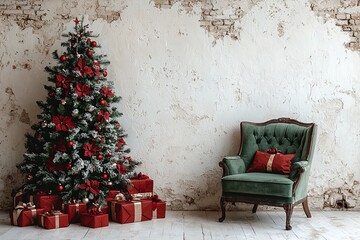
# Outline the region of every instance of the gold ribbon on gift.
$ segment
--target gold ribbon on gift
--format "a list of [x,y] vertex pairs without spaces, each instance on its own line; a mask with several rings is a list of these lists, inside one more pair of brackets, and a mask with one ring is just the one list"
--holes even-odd
[[142,203],[137,201],[132,201],[134,204],[134,222],[138,222],[141,221],[142,215]]
[[[14,197],[13,200],[13,206],[16,206],[16,198],[24,194],[21,192],[17,192]],[[22,201],[18,202],[21,203],[22,203]]]
[[115,197],[114,199],[118,201],[125,201],[126,199],[123,193],[118,193]]
[[12,212],[12,224],[17,226],[18,225],[17,221],[23,209],[14,209]]
[[153,193],[151,192],[143,192],[145,193],[141,193],[131,194],[131,195],[134,201],[135,200],[139,200],[146,199],[153,196]]

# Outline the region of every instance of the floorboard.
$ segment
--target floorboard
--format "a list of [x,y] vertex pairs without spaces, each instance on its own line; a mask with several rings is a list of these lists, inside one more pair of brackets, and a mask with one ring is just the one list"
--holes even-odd
[[318,240],[347,239],[351,240],[360,239],[360,212],[356,211],[312,211],[312,218],[306,218],[303,211],[298,210],[293,212],[292,221],[293,230],[289,231],[284,231],[285,223],[285,211],[258,211],[255,215],[249,211],[227,212],[227,217],[223,223],[218,222],[219,212],[213,211],[168,211],[166,219],[156,219],[149,221],[139,223],[125,224],[119,224],[111,221],[109,227],[94,229],[83,227],[78,224],[73,224],[66,228],[50,230],[45,230],[37,226],[23,227],[10,226],[9,216],[7,212],[0,212],[0,240],[9,240],[32,239],[36,240],[55,239],[85,239],[89,240],[106,239],[132,239],[169,240],[239,240],[248,239],[265,240],[269,239],[274,240],[292,240],[305,239]]

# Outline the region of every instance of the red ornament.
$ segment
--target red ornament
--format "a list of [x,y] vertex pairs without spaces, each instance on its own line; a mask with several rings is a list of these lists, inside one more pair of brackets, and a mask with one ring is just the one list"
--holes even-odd
[[60,60],[61,62],[65,62],[67,59],[65,55],[61,55],[63,56],[60,56]]
[[104,142],[106,140],[104,139],[106,138],[102,137],[100,138],[101,142]]
[[96,47],[97,46],[97,42],[96,41],[92,41],[91,43],[91,47]]
[[107,180],[108,178],[108,174],[104,173],[102,177],[103,177],[104,180]]
[[59,185],[58,188],[59,191],[63,191],[64,187],[61,185]]
[[55,92],[53,91],[51,91],[47,94],[51,97],[53,97],[55,94]]
[[69,162],[66,166],[66,167],[69,171],[72,167],[72,164],[70,163]]
[[106,101],[104,100],[100,100],[100,104],[103,105],[107,104],[106,103]]
[[109,74],[105,71],[103,73],[104,78],[105,77]]
[[93,56],[93,52],[89,50],[88,50],[86,54],[87,54],[88,57],[92,57]]
[[100,153],[97,157],[98,160],[102,160],[103,158],[103,157]]
[[76,26],[77,25],[79,24],[79,21],[77,17],[76,18],[74,21]]
[[74,141],[69,141],[68,144],[69,147],[72,147],[74,143],[72,142]]
[[119,122],[117,122],[116,125],[118,127],[120,127],[121,126]]

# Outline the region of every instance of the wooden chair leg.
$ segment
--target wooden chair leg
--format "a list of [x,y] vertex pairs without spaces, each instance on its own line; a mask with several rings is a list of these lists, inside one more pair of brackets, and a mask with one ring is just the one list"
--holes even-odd
[[258,206],[258,204],[254,204],[252,211],[252,213],[256,213]]
[[220,202],[220,203],[222,214],[221,218],[219,218],[219,222],[223,222],[225,218],[225,202],[223,197],[221,197]]
[[293,210],[293,204],[285,204],[284,207],[286,215],[286,230],[290,230],[292,229],[292,225],[291,227],[290,223]]
[[307,218],[311,218],[311,215],[310,210],[308,204],[308,199],[307,196],[304,202],[302,202],[303,209],[307,217]]

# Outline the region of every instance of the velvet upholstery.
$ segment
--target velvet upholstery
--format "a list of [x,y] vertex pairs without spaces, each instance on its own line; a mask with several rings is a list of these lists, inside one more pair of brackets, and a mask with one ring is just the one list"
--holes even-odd
[[[287,218],[286,229],[291,229],[290,221],[293,205],[302,201],[306,216],[310,215],[307,204],[307,188],[312,157],[312,139],[314,123],[302,123],[292,119],[282,118],[268,121],[264,123],[259,123],[241,122],[241,138],[240,149],[238,155],[234,156],[225,157],[220,164],[223,168],[221,205],[223,212],[223,216],[218,220],[223,221],[225,217],[225,202],[244,202],[255,203],[254,208],[256,212],[257,204],[264,204],[278,206],[283,206],[287,212]],[[245,173],[252,162],[255,154],[257,150],[264,151],[276,148],[285,154],[296,154],[292,161],[289,175],[259,172],[255,172]]]

